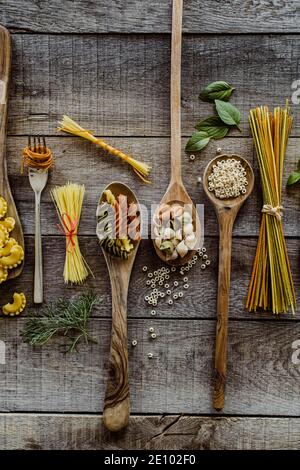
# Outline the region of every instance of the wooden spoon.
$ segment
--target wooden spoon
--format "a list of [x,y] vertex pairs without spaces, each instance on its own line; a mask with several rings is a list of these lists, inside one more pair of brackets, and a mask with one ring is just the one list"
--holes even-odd
[[[254,184],[254,176],[252,168],[248,162],[243,158],[237,155],[220,155],[213,159],[208,165],[205,170],[203,180],[204,190],[214,206],[215,211],[219,222],[219,264],[218,287],[217,316],[215,363],[215,380],[213,404],[214,408],[219,411],[223,409],[224,405],[227,368],[227,342],[228,320],[229,295],[230,287],[231,263],[232,230],[235,219],[242,205],[252,192]],[[248,184],[246,193],[235,198],[223,200],[216,197],[208,188],[208,178],[212,171],[213,166],[220,160],[223,160],[233,158],[240,161],[246,171],[247,175]]]
[[[127,332],[127,299],[130,276],[138,248],[140,240],[133,242],[134,247],[127,260],[111,256],[102,248],[108,269],[110,278],[112,295],[112,323],[111,340],[109,362],[109,376],[105,396],[105,400],[103,416],[104,423],[107,428],[112,431],[118,431],[125,427],[128,423],[130,412],[129,381],[128,372],[128,355]],[[139,206],[137,198],[133,192],[126,185],[119,182],[113,182],[106,187],[105,190],[111,190],[116,197],[120,194],[127,196],[128,203],[134,202]],[[103,192],[99,202],[103,202]]]
[[[12,237],[16,239],[18,243],[24,250],[24,238],[21,224],[13,198],[10,187],[7,174],[7,168],[5,156],[5,148],[6,130],[8,106],[8,89],[10,72],[11,58],[11,47],[10,34],[4,27],[0,26],[0,196],[3,196],[7,202],[8,208],[7,215],[13,217],[15,220],[15,227],[11,234]],[[23,269],[24,262],[14,269],[9,270],[8,279],[14,278],[20,275]]]
[[[197,241],[195,247],[198,247],[200,243],[200,222],[198,214],[195,207],[184,186],[181,175],[181,53],[182,31],[182,18],[183,0],[173,0],[172,25],[171,65],[171,178],[169,186],[160,203],[159,207],[165,204],[174,205],[172,204],[189,205],[192,210],[193,225]],[[181,258],[179,257],[175,260],[170,260],[163,251],[160,250],[154,243],[154,247],[157,254],[163,261],[169,264],[177,266],[185,264],[194,254],[195,249],[189,251],[185,257]]]

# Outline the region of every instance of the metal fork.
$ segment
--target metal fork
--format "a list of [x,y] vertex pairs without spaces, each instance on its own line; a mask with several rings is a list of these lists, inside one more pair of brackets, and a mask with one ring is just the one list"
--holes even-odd
[[[47,182],[48,176],[48,171],[32,168],[28,169],[30,184],[35,194],[35,261],[34,284],[34,303],[43,303],[43,273],[42,250],[41,230],[40,223],[40,208],[41,194]],[[41,149],[41,139],[39,135],[37,138],[33,136],[33,147],[31,137],[28,138],[28,147],[35,152],[39,152]],[[42,153],[46,147],[45,136],[42,137],[43,142]]]

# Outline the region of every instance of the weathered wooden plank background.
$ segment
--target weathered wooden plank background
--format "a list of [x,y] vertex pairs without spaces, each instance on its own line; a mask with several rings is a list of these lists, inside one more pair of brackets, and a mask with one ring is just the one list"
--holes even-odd
[[[0,364],[0,449],[91,449],[96,448],[119,449],[218,449],[299,448],[300,404],[299,400],[300,366],[292,362],[293,342],[300,339],[299,309],[295,316],[250,315],[243,309],[258,235],[261,201],[259,178],[254,193],[240,213],[234,230],[229,341],[229,370],[225,416],[216,416],[211,407],[212,373],[217,285],[217,226],[215,216],[197,179],[217,148],[242,154],[257,167],[247,121],[249,109],[259,104],[278,105],[291,98],[293,82],[299,78],[300,37],[299,33],[300,1],[209,1],[205,3],[195,0],[185,0],[182,78],[182,148],[196,121],[211,113],[211,105],[200,103],[197,97],[202,85],[217,79],[229,80],[236,88],[232,100],[242,112],[243,134],[237,132],[220,142],[212,142],[193,163],[184,155],[183,172],[187,188],[196,203],[205,203],[205,242],[212,264],[204,273],[197,265],[190,275],[190,289],[182,302],[171,308],[165,302],[157,308],[157,318],[151,318],[145,304],[145,278],[140,269],[145,264],[154,269],[159,263],[149,242],[143,241],[133,273],[128,305],[129,339],[138,338],[138,347],[130,349],[131,392],[133,417],[127,430],[114,436],[103,428],[101,418],[106,373],[105,363],[108,352],[111,302],[106,268],[95,237],[95,209],[101,189],[111,180],[118,179],[130,185],[147,206],[159,202],[167,184],[170,147],[169,93],[171,0],[95,1],[92,8],[88,0],[64,1],[0,0],[0,22],[12,31],[13,63],[7,148],[7,158],[10,180],[24,229],[26,241],[26,265],[22,277],[7,284],[1,290],[1,302],[7,302],[14,290],[25,289],[32,306],[34,197],[26,177],[20,175],[20,153],[28,134],[45,133],[56,157],[56,165],[43,196],[42,213],[46,301],[92,289],[103,295],[103,302],[94,312],[91,329],[99,344],[82,345],[79,352],[70,356],[64,354],[61,339],[42,349],[26,346],[19,338],[26,318],[0,319],[0,339],[6,343],[6,365]],[[57,233],[56,216],[49,195],[51,185],[65,183],[68,179],[84,183],[87,189],[80,230],[82,250],[96,275],[79,288],[63,285],[64,240]],[[144,187],[127,167],[85,142],[56,132],[57,123],[63,113],[67,113],[117,146],[127,150],[152,165],[152,185]],[[298,187],[284,191],[284,225],[298,300],[300,288],[299,252],[300,248],[300,192]],[[299,106],[291,104],[295,120],[288,150],[285,179],[295,167],[300,154],[299,128],[300,124]],[[154,344],[148,340],[148,327],[153,324],[159,336]],[[154,355],[152,362],[146,357],[150,350]]]

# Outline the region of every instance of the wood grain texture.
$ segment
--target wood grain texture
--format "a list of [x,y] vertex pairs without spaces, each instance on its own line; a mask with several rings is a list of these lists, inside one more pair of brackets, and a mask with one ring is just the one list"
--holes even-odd
[[[203,180],[203,187],[207,196],[215,210],[219,226],[219,259],[217,307],[216,343],[215,352],[215,382],[213,403],[216,410],[220,411],[224,406],[227,369],[227,352],[228,322],[229,302],[230,294],[232,239],[233,226],[239,211],[252,192],[255,183],[253,170],[249,162],[240,156],[233,154],[223,154],[217,156],[211,160],[204,171]],[[231,198],[220,200],[215,194],[209,190],[209,179],[216,164],[233,158],[241,164],[244,169],[247,180],[247,191],[235,198]]]
[[[0,196],[4,197],[7,203],[8,207],[7,215],[13,217],[15,220],[15,226],[12,232],[12,236],[17,240],[20,246],[24,249],[24,241],[22,227],[11,191],[8,179],[6,157],[6,136],[7,124],[8,102],[8,92],[10,79],[11,57],[11,42],[9,32],[0,25]],[[8,278],[13,278],[19,276],[23,269],[24,263],[22,263],[15,269],[9,271]]]
[[0,414],[0,449],[7,450],[95,450],[105,449],[110,451],[117,450],[143,449],[148,450],[252,450],[300,450],[300,418],[208,417],[184,416],[178,415],[166,416],[162,415],[150,416],[132,416],[125,431],[117,434],[109,433],[104,427],[102,417],[93,415],[23,414]]
[[111,283],[112,299],[112,319],[111,340],[109,356],[109,372],[105,395],[104,410],[104,422],[107,428],[112,431],[118,431],[127,426],[130,413],[129,371],[128,362],[127,316],[127,299],[130,276],[136,252],[132,254],[133,257],[126,260],[115,259],[105,253],[105,258],[109,273]]
[[[170,97],[171,105],[170,109],[171,115],[171,159],[170,182],[162,199],[160,205],[168,204],[171,206],[174,202],[191,209],[191,213],[193,220],[194,229],[196,236],[196,248],[200,246],[200,240],[202,227],[200,227],[200,221],[198,213],[190,197],[185,188],[182,180],[181,147],[181,61],[182,39],[182,12],[183,4],[182,0],[174,0],[173,4],[172,23],[171,56],[171,76]],[[196,250],[191,250],[182,258],[179,256],[174,260],[169,259],[167,255],[158,248],[154,241],[154,246],[157,256],[164,262],[177,267],[182,266],[191,260]]]
[[[50,173],[48,184],[43,193],[42,202],[42,231],[44,235],[57,235],[57,219],[50,197],[49,190],[51,186],[64,184],[69,180],[86,184],[86,193],[79,233],[95,235],[95,212],[99,195],[106,184],[118,178],[133,189],[137,195],[141,204],[145,204],[150,210],[152,204],[158,204],[169,182],[169,174],[166,170],[170,164],[170,142],[168,138],[115,138],[109,139],[112,144],[129,151],[152,166],[151,175],[152,185],[143,185],[127,165],[105,154],[90,143],[74,137],[54,138],[46,139],[56,158],[55,169]],[[239,139],[227,137],[221,141],[212,141],[193,162],[183,153],[186,139],[182,139],[182,160],[183,180],[187,191],[195,204],[204,204],[205,226],[204,236],[216,236],[218,232],[217,220],[213,209],[206,197],[201,184],[197,183],[197,177],[202,175],[207,164],[216,154],[217,148],[221,146],[224,153],[237,153],[243,156],[254,166],[256,182],[255,190],[238,215],[233,232],[234,236],[258,236],[262,203],[260,178],[254,153],[252,139]],[[7,160],[10,181],[21,218],[24,234],[33,234],[34,216],[33,193],[26,177],[20,174],[21,150],[26,143],[26,137],[8,137]],[[291,138],[289,142],[284,174],[283,204],[285,209],[283,219],[285,235],[289,237],[300,237],[300,192],[298,186],[286,188],[285,184],[290,173],[296,169],[300,153],[300,139]]]
[[[121,259],[112,256],[102,248],[102,252],[104,256],[109,274],[111,286],[112,306],[112,319],[111,340],[109,358],[109,375],[105,395],[104,414],[103,418],[106,426],[110,431],[119,431],[128,425],[130,412],[129,372],[128,367],[127,310],[127,299],[131,273],[138,250],[140,239],[133,241],[133,248],[127,259]],[[136,196],[129,187],[119,182],[114,182],[106,186],[105,190],[111,191],[117,199],[120,194],[127,198],[127,204],[134,204],[139,208],[139,203]],[[107,201],[102,192],[100,202]],[[118,218],[123,218],[119,208]]]
[[[168,33],[171,29],[171,0],[152,0],[150,4],[147,0],[117,0],[112,3],[108,0],[103,0],[91,3],[87,0],[77,0],[75,6],[73,0],[65,0],[61,2],[57,0],[51,0],[39,2],[27,0],[0,0],[0,21],[8,27],[17,30],[24,30],[28,32],[38,32],[42,31],[60,33],[64,32],[73,33],[139,32],[158,33]],[[216,0],[210,0],[206,1],[204,10],[199,7],[199,0],[189,0],[184,2],[184,19],[183,26],[185,32],[220,33],[274,32],[279,33],[299,32],[299,1],[290,2],[286,0],[275,1],[271,0],[230,0],[223,4]]]
[[[183,37],[181,110],[184,136],[191,136],[195,122],[213,113],[211,105],[197,101],[201,86],[222,78],[237,87],[231,100],[242,112],[243,136],[236,132],[230,138],[211,143],[194,163],[182,156],[184,184],[195,202],[205,202],[205,241],[212,264],[203,272],[198,264],[189,275],[190,286],[183,301],[171,308],[164,302],[157,309],[157,318],[150,317],[145,301],[145,280],[140,271],[145,263],[153,270],[160,266],[150,242],[143,242],[133,271],[128,300],[129,340],[138,339],[138,346],[129,350],[133,413],[153,413],[157,416],[132,417],[125,433],[113,435],[105,429],[100,416],[81,413],[101,413],[107,374],[105,363],[109,348],[111,300],[107,272],[94,232],[96,199],[104,186],[117,177],[131,186],[146,205],[159,201],[168,182],[170,121],[170,36],[155,34],[171,32],[171,0],[149,2],[139,0],[91,2],[87,0],[63,1],[0,0],[0,21],[13,31],[13,77],[10,98],[7,159],[10,181],[26,234],[26,264],[22,276],[7,283],[1,291],[1,302],[10,301],[13,291],[25,289],[31,306],[33,273],[33,196],[26,178],[19,174],[19,158],[28,133],[56,134],[57,122],[65,112],[98,135],[109,136],[107,140],[152,164],[152,187],[143,187],[128,168],[77,138],[52,137],[48,139],[56,154],[56,166],[43,199],[42,213],[45,259],[45,301],[55,300],[59,296],[72,296],[91,288],[103,295],[103,302],[94,312],[90,331],[100,340],[98,345],[83,346],[74,356],[63,355],[62,338],[42,350],[22,344],[19,337],[26,316],[15,320],[0,318],[0,340],[6,340],[6,365],[0,365],[0,409],[4,412],[0,417],[0,448],[73,448],[222,449],[299,448],[299,418],[238,418],[238,414],[299,416],[299,366],[292,363],[292,342],[300,337],[298,317],[247,314],[244,305],[256,246],[262,200],[258,188],[242,209],[235,224],[232,248],[232,274],[229,316],[229,355],[226,412],[235,417],[181,417],[179,413],[212,413],[211,402],[213,387],[213,353],[217,288],[217,221],[201,187],[195,181],[220,145],[225,152],[236,152],[255,162],[247,121],[248,110],[258,104],[279,105],[292,95],[292,83],[299,78],[299,1],[249,0],[227,1],[225,6],[214,0],[207,0],[204,14],[197,0],[184,1],[183,29],[190,34]],[[80,233],[80,246],[95,274],[81,287],[64,286],[62,276],[65,242],[56,232],[57,221],[49,195],[50,184],[64,184],[68,179],[85,183],[87,188]],[[300,191],[297,187],[284,191],[285,225],[299,305],[300,297],[299,240]],[[290,139],[285,177],[295,168],[300,154],[300,139]],[[295,118],[293,136],[300,135],[299,105],[291,105]],[[158,334],[158,342],[150,343],[147,331],[154,324]],[[81,415],[36,415],[29,412],[76,413]],[[154,362],[148,361],[147,352],[154,352]],[[162,416],[158,413],[177,413],[173,416]],[[27,414],[14,415],[17,410]]]
[[[64,112],[87,128],[95,131],[97,135],[136,136],[170,136],[170,41],[168,36],[152,35],[102,35],[98,36],[62,35],[13,35],[13,78],[10,96],[9,134],[43,133],[53,135]],[[182,54],[182,134],[188,136],[193,132],[195,123],[213,113],[212,104],[199,102],[198,95],[203,86],[218,79],[227,80],[236,87],[231,102],[240,109],[242,116],[241,126],[245,135],[249,135],[248,124],[249,109],[260,104],[266,104],[271,106],[284,105],[286,97],[290,100],[295,117],[293,135],[299,135],[300,118],[300,106],[292,104],[292,83],[299,78],[298,58],[300,54],[300,37],[296,35],[247,35],[243,36],[195,35],[183,37]]]
[[[84,284],[74,287],[64,284],[63,277],[63,272],[65,253],[65,241],[62,236],[54,237],[43,237],[44,257],[44,294],[45,302],[53,301],[60,297],[78,295],[88,290],[94,290],[102,294],[104,301],[94,311],[95,316],[110,318],[111,312],[111,300],[109,280],[105,263],[96,237],[80,237],[80,247],[96,278],[89,276]],[[296,291],[298,308],[295,316],[288,314],[277,317],[269,313],[249,313],[244,309],[257,242],[257,238],[246,238],[238,239],[234,238],[232,252],[232,269],[229,318],[240,319],[265,320],[281,321],[287,318],[293,321],[299,321],[300,291],[299,252],[299,243],[297,239],[289,239],[287,245],[290,256]],[[205,238],[205,244],[211,265],[203,272],[200,262],[188,273],[190,288],[185,294],[184,301],[177,301],[171,308],[165,299],[161,300],[156,309],[158,318],[205,318],[216,319],[217,284],[218,272],[218,238]],[[147,275],[141,271],[145,264],[152,272],[163,265],[155,255],[151,241],[142,241],[133,270],[128,299],[128,317],[133,318],[150,318],[151,307],[147,304],[144,298],[151,291],[146,285]],[[25,290],[28,300],[28,306],[32,308],[33,290],[34,252],[34,242],[33,237],[26,237],[26,263],[21,277],[7,283],[1,294],[1,302],[6,303],[11,301],[13,292]],[[172,280],[180,280],[181,275],[174,273]]]
[[183,0],[173,0],[172,19],[171,57],[171,72],[170,95],[170,107],[171,129],[171,184],[176,183],[181,186],[182,182],[181,171],[181,66],[182,44],[182,24]]
[[[90,332],[99,344],[81,345],[79,352],[72,355],[63,353],[64,338],[60,338],[41,348],[33,348],[21,342],[19,336],[25,321],[24,317],[15,320],[0,318],[0,338],[6,342],[6,365],[0,365],[0,383],[1,389],[0,412],[58,412],[101,413],[103,405],[107,372],[105,365],[109,347],[111,322],[106,319],[93,319],[90,325]],[[213,413],[211,402],[213,387],[213,355],[215,331],[215,321],[204,320],[150,319],[128,320],[129,343],[136,338],[138,345],[129,349],[130,382],[132,413],[175,413],[202,414]],[[226,398],[224,413],[235,415],[296,416],[300,415],[299,388],[300,372],[299,365],[292,363],[293,348],[292,343],[300,338],[300,322],[279,322],[231,321],[229,327],[228,368]],[[149,337],[148,330],[151,324],[157,333],[157,339],[154,343]],[[154,354],[151,361],[147,356],[150,351]]]

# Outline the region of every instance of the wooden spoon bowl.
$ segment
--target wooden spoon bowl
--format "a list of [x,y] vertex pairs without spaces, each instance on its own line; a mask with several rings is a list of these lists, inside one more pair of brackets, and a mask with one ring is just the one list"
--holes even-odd
[[[108,269],[110,278],[112,295],[112,323],[111,340],[109,360],[109,374],[105,396],[105,400],[103,416],[104,423],[107,428],[112,431],[118,431],[125,427],[128,423],[130,412],[129,381],[128,362],[127,325],[127,300],[129,283],[132,269],[140,241],[133,241],[134,247],[127,259],[123,259],[112,256],[103,249],[102,249]],[[140,207],[137,197],[128,186],[119,182],[113,182],[107,186],[104,190],[111,190],[116,197],[120,194],[127,196],[128,203],[135,203]],[[99,202],[103,202],[103,192]]]
[[[183,184],[179,185],[175,183],[173,186],[169,187],[167,191],[161,201],[154,215],[153,225],[155,225],[158,215],[160,209],[164,204],[168,204],[169,206],[178,205],[183,206],[181,207],[187,206],[192,216],[192,220],[194,231],[196,238],[196,242],[194,248],[189,250],[187,254],[183,258],[179,257],[174,260],[169,259],[168,255],[157,247],[155,243],[155,239],[153,237],[155,251],[159,257],[163,262],[168,264],[172,266],[178,267],[183,265],[187,263],[195,254],[196,250],[201,246],[202,240],[202,233],[200,221],[198,213],[196,208],[184,187]],[[151,235],[154,237],[154,234]]]
[[[213,404],[214,408],[219,411],[223,409],[225,400],[225,390],[227,371],[227,347],[228,325],[229,293],[230,289],[231,259],[232,232],[235,219],[242,205],[252,192],[254,184],[254,176],[253,171],[249,163],[243,157],[236,155],[220,155],[213,159],[207,166],[204,173],[203,182],[204,189],[206,193],[213,205],[218,219],[220,236],[219,241],[219,263],[218,286],[217,315],[216,341],[215,360],[215,382]],[[230,158],[240,161],[245,170],[248,183],[246,193],[237,197],[228,199],[218,199],[208,188],[209,183],[208,178],[212,171],[213,167],[218,161]]]
[[[238,206],[240,208],[241,206],[251,193],[253,189],[254,181],[254,174],[252,168],[246,159],[238,155],[234,154],[228,155],[224,154],[216,157],[208,164],[204,172],[203,181],[203,186],[205,191],[207,195],[214,205],[220,208],[226,208],[231,209]],[[220,199],[216,197],[214,193],[208,189],[208,178],[212,172],[213,168],[220,160],[234,159],[239,161],[242,165],[246,172],[246,177],[248,182],[247,191],[246,193],[235,198],[224,199]]]

